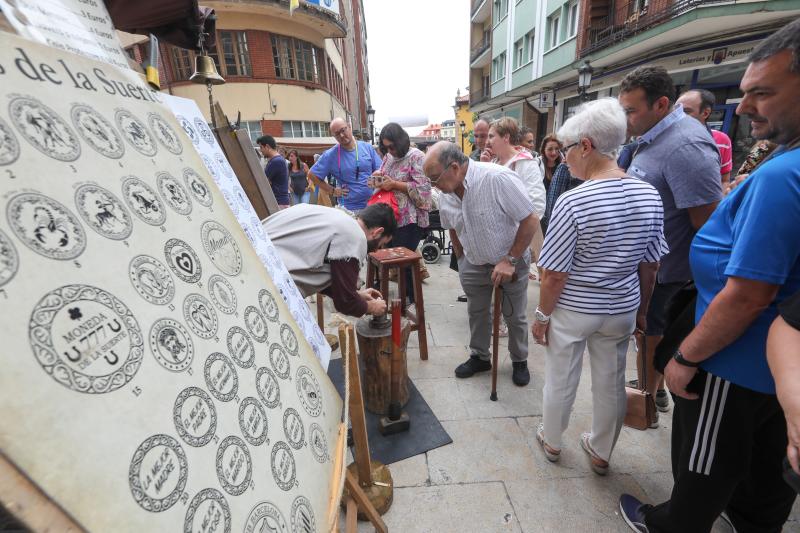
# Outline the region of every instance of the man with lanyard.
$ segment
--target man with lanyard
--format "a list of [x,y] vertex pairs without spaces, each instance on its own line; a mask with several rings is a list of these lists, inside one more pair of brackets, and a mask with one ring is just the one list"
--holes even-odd
[[689,248],[696,231],[704,224],[722,197],[719,153],[716,145],[704,126],[685,114],[681,105],[675,105],[675,91],[673,81],[663,67],[641,66],[626,75],[620,86],[619,100],[627,116],[628,133],[636,142],[627,171],[628,175],[642,180],[654,186],[661,196],[664,212],[664,231],[670,252],[662,258],[646,319],[646,365],[648,390],[654,397],[659,411],[668,411],[669,401],[661,375],[657,375],[653,362],[656,347],[663,337],[666,326],[668,305],[673,296],[693,277],[689,264]]
[[[308,172],[308,178],[324,191],[333,196],[339,198],[339,205],[357,214],[361,210],[366,207],[367,202],[374,192],[367,184],[368,177],[381,167],[382,160],[371,145],[363,141],[357,141],[353,136],[350,126],[341,118],[335,118],[330,124],[330,130],[338,144],[324,152],[319,159]],[[338,186],[334,188],[319,177],[334,175]]]
[[[795,20],[760,43],[752,52],[740,86],[744,95],[736,113],[750,117],[752,136],[782,145],[727,197],[698,232],[691,245],[690,260],[698,292],[695,327],[675,351],[664,372],[669,389],[676,397],[672,428],[672,458],[674,486],[669,500],[656,506],[644,504],[629,494],[620,498],[620,511],[627,524],[637,532],[707,532],[723,511],[737,532],[779,532],[789,516],[797,493],[782,479],[782,462],[787,450],[787,425],[776,394],[776,380],[793,379],[785,375],[773,378],[767,365],[767,333],[782,304],[800,288],[800,105],[800,20]],[[795,467],[798,458],[792,451]]]

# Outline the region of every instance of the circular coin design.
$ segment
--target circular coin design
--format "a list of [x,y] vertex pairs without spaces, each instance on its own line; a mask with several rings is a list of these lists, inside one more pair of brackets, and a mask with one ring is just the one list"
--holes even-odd
[[62,385],[78,392],[97,394],[112,392],[129,382],[137,372],[142,362],[144,341],[139,325],[128,307],[116,297],[101,289],[86,285],[67,285],[49,292],[36,305],[32,311],[29,326],[29,338],[34,355],[46,372]]
[[11,241],[6,234],[0,231],[0,287],[9,282],[14,276],[18,270],[19,266],[19,257],[16,249]]
[[216,143],[212,132],[209,126],[205,121],[198,117],[194,119],[194,124],[195,128],[203,140],[210,145],[214,146]]
[[175,292],[175,284],[166,266],[155,258],[147,255],[136,255],[129,264],[129,278],[137,293],[148,302],[158,305],[168,304],[173,299]]
[[66,162],[76,161],[80,154],[80,144],[77,136],[63,119],[52,109],[33,98],[21,97],[13,98],[9,104],[9,113],[12,121],[22,136],[39,151],[55,159]]
[[311,369],[306,366],[300,366],[296,373],[296,390],[301,403],[303,407],[309,415],[316,417],[321,413],[322,407],[321,389],[319,384]]
[[235,314],[237,305],[237,298],[232,285],[229,281],[219,274],[214,274],[209,279],[207,287],[212,301],[217,308],[222,312],[226,314]]
[[258,297],[259,305],[264,314],[269,321],[277,322],[279,319],[279,310],[277,302],[272,293],[265,289],[259,291]]
[[84,251],[86,244],[86,235],[76,216],[60,203],[46,196],[36,193],[23,193],[12,198],[7,207],[7,218],[12,230],[23,243],[35,252],[51,259],[62,260],[70,260],[76,258]]
[[261,367],[257,370],[256,383],[257,391],[260,398],[267,407],[271,409],[279,406],[280,402],[280,386],[276,376],[271,370],[265,367]]
[[219,152],[214,152],[214,159],[218,166],[221,170],[224,175],[228,178],[233,178],[233,171],[224,155]]
[[71,110],[72,122],[81,138],[93,149],[104,156],[114,159],[118,159],[122,157],[125,151],[123,139],[111,123],[104,117],[90,106],[82,104],[74,104]]
[[246,194],[244,190],[241,186],[237,183],[233,185],[233,192],[241,208],[247,210],[252,209],[249,199]]
[[246,397],[240,404],[238,417],[240,428],[245,439],[248,443],[254,446],[258,446],[262,444],[267,440],[268,426],[268,421],[266,412],[259,402],[254,397]]
[[271,454],[271,468],[274,480],[282,490],[287,491],[291,490],[294,486],[296,481],[296,464],[290,447],[284,441],[277,441],[273,447]]
[[244,533],[260,533],[264,532],[277,533],[290,533],[285,519],[276,505],[268,501],[264,501],[257,504],[251,511],[247,518],[244,529]]
[[283,421],[283,428],[288,442],[293,449],[300,449],[305,443],[305,430],[299,414],[294,408],[289,408],[284,412]]
[[232,193],[226,189],[220,189],[227,205],[228,205],[234,215],[238,214],[239,210],[239,206],[236,201]]
[[276,343],[270,345],[269,354],[269,358],[273,369],[276,375],[282,379],[289,379],[290,369],[289,357],[283,347]]
[[127,205],[136,216],[149,225],[158,226],[164,223],[166,219],[166,213],[164,205],[152,188],[143,181],[133,176],[129,176],[124,179],[122,186],[122,193],[123,199]]
[[155,322],[150,330],[149,341],[151,352],[161,366],[170,371],[177,372],[183,371],[191,365],[194,353],[194,348],[192,340],[188,332],[179,322],[170,318],[162,318]]
[[255,357],[255,349],[252,341],[246,332],[238,326],[234,326],[229,329],[227,336],[227,344],[229,352],[234,362],[239,366],[243,368],[249,368],[253,365]]
[[209,301],[204,296],[194,293],[186,297],[183,304],[183,314],[186,321],[192,331],[201,338],[208,339],[212,338],[217,334],[218,328],[218,321],[217,314]]
[[115,114],[115,120],[118,127],[127,141],[133,148],[144,156],[151,157],[155,155],[157,151],[156,143],[152,136],[143,122],[137,118],[130,112],[120,108]]
[[224,355],[214,351],[206,360],[204,367],[204,377],[208,388],[212,395],[218,400],[222,402],[227,402],[231,400],[235,397],[238,390],[238,376],[232,362]]
[[176,439],[165,434],[158,434],[150,437],[141,443],[134,453],[129,470],[129,484],[134,499],[140,507],[149,512],[160,512],[165,511],[174,505],[179,499],[186,485],[188,473],[188,466],[186,456],[184,451]]
[[280,335],[281,341],[284,347],[289,353],[290,355],[297,356],[299,355],[299,347],[296,335],[289,324],[283,323],[280,328]]
[[210,174],[211,174],[214,181],[218,183],[220,176],[220,172],[216,164],[211,157],[201,153],[201,158]]
[[163,146],[170,152],[175,155],[180,155],[183,150],[182,144],[177,133],[168,123],[163,117],[155,113],[148,113],[148,123],[159,143]]
[[191,199],[188,193],[181,183],[167,172],[159,172],[157,175],[157,184],[159,192],[167,205],[179,214],[183,215],[187,215],[191,213],[192,207]]
[[173,419],[178,434],[184,442],[193,447],[200,447],[206,445],[213,438],[217,425],[217,413],[213,401],[207,393],[198,387],[188,387],[180,393],[175,402],[173,412]]
[[75,203],[79,214],[86,224],[96,232],[105,237],[114,240],[123,240],[130,236],[133,229],[133,220],[119,199],[106,189],[93,184],[83,184],[75,191]]
[[255,306],[249,306],[245,309],[244,318],[245,324],[249,332],[256,341],[262,343],[266,342],[268,337],[268,329],[266,320],[260,312]]
[[252,476],[252,459],[244,441],[237,436],[228,436],[221,442],[216,455],[216,470],[219,481],[225,491],[234,496],[242,494],[249,486]]
[[319,463],[323,463],[328,460],[328,449],[327,440],[323,431],[320,425],[316,423],[312,423],[309,428],[309,446],[313,456]]
[[0,118],[0,166],[11,164],[17,160],[20,154],[20,147],[15,135],[7,123]]
[[186,242],[179,239],[172,238],[167,241],[164,250],[167,265],[178,278],[187,283],[195,283],[200,280],[202,274],[202,270],[198,256],[194,251]]
[[317,531],[314,514],[309,500],[304,496],[298,496],[293,502],[291,510],[291,528],[292,533],[312,533]]
[[191,121],[185,117],[181,115],[176,115],[177,120],[181,127],[185,132],[190,139],[193,145],[198,146],[200,141],[200,138]]
[[231,533],[231,514],[229,506],[222,493],[212,488],[207,488],[200,491],[191,501],[187,510],[184,525],[184,533]]
[[242,257],[239,248],[231,234],[224,226],[213,220],[210,220],[203,223],[201,227],[201,239],[205,250],[214,265],[222,272],[230,276],[236,276],[242,271]]
[[212,205],[213,199],[211,192],[203,179],[193,168],[185,168],[183,171],[184,180],[186,187],[197,202],[205,207],[209,207]]

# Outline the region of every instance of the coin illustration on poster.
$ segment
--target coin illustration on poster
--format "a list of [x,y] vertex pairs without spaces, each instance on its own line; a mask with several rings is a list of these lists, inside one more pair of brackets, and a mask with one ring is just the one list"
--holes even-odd
[[276,376],[269,368],[262,367],[257,370],[256,383],[257,393],[267,408],[274,409],[280,405],[280,386]]
[[202,268],[198,257],[194,250],[183,240],[172,238],[167,241],[164,248],[165,259],[171,271],[183,281],[190,284],[199,281],[202,274]]
[[127,205],[136,216],[144,222],[150,225],[157,226],[162,225],[166,219],[166,213],[164,205],[150,186],[140,179],[134,176],[128,176],[124,178],[122,185],[122,195],[123,199]]
[[144,254],[135,256],[131,261],[129,267],[129,278],[134,288],[140,296],[150,303],[157,305],[166,305],[173,299],[175,292],[175,284],[165,265],[155,258]]
[[127,306],[113,295],[99,288],[80,284],[64,286],[49,292],[42,297],[32,311],[29,326],[29,337],[34,356],[45,371],[59,383],[73,391],[91,394],[101,394],[114,391],[129,382],[137,373],[142,363],[144,342],[141,330],[135,318]]
[[157,183],[159,191],[166,204],[176,212],[182,215],[189,215],[192,210],[192,205],[190,196],[182,184],[175,178],[166,172],[159,172],[157,175]]
[[259,503],[253,508],[248,516],[244,529],[244,533],[289,533],[288,526],[284,517],[276,505],[268,501],[264,501]]
[[179,499],[186,485],[188,474],[188,466],[185,453],[178,441],[166,434],[158,434],[150,437],[140,444],[134,453],[129,470],[129,482],[132,495],[137,504],[147,511],[156,513],[165,511],[173,506]]
[[269,358],[272,368],[277,376],[282,379],[289,379],[290,371],[290,365],[289,358],[282,346],[274,342],[270,347],[269,352]]
[[211,207],[213,200],[211,193],[202,177],[192,168],[185,168],[183,171],[183,175],[186,186],[195,200],[201,205],[205,207]]
[[180,372],[188,368],[192,363],[194,352],[194,346],[188,331],[177,321],[170,318],[163,318],[156,321],[151,327],[149,341],[151,352],[161,366],[173,372]]
[[81,151],[78,137],[61,117],[49,107],[34,98],[19,96],[12,99],[8,108],[11,119],[17,129],[26,140],[39,151],[57,160],[65,162],[75,161],[80,155]]
[[313,372],[306,366],[300,366],[297,371],[295,380],[297,393],[302,405],[308,414],[314,417],[318,417],[322,409],[320,386]]
[[79,214],[86,224],[93,230],[104,237],[114,240],[123,240],[128,238],[133,230],[133,220],[119,199],[109,191],[95,184],[83,184],[75,191],[75,203]]
[[44,195],[36,193],[22,193],[12,198],[7,207],[7,218],[13,232],[28,248],[45,257],[58,260],[71,260],[79,256],[86,248],[86,235],[77,217],[62,204]]
[[175,155],[180,155],[183,151],[182,144],[176,131],[159,115],[151,112],[148,116],[148,122],[157,140],[161,144],[170,152]]
[[93,149],[97,152],[112,159],[120,159],[125,153],[124,141],[112,124],[104,117],[90,106],[83,104],[74,104],[71,110],[72,122],[81,138]]
[[253,446],[259,446],[267,441],[268,427],[268,420],[266,412],[256,398],[248,397],[243,399],[240,405],[238,418],[241,431],[246,441]]
[[144,156],[151,157],[157,153],[157,147],[155,141],[144,123],[133,115],[130,111],[123,109],[118,109],[115,115],[115,121],[127,142],[137,151]]
[[176,115],[177,120],[181,127],[185,132],[190,139],[193,145],[198,146],[200,142],[200,138],[191,121],[185,117],[181,115]]
[[8,165],[16,161],[20,154],[20,146],[14,134],[9,126],[4,120],[0,119],[0,166]]
[[212,301],[217,308],[223,313],[230,315],[236,313],[237,303],[237,297],[233,287],[229,281],[219,274],[214,274],[209,278],[208,285],[208,291]]
[[242,257],[238,246],[229,231],[223,226],[217,222],[209,220],[203,223],[201,230],[201,239],[205,250],[214,265],[222,272],[230,276],[236,276],[241,272],[242,266]]
[[235,368],[232,362],[223,354],[216,352],[209,355],[204,366],[204,377],[208,388],[212,395],[218,400],[222,402],[227,402],[233,400],[238,391],[238,376]]
[[311,533],[317,531],[314,514],[309,500],[303,496],[297,496],[293,503],[291,510],[291,521],[292,533]]
[[277,441],[273,447],[271,454],[271,468],[274,480],[281,489],[285,491],[289,491],[295,486],[296,480],[296,463],[290,447],[284,441]]
[[175,402],[173,410],[173,419],[178,434],[184,442],[193,447],[201,447],[209,443],[213,437],[217,426],[217,413],[213,401],[207,393],[198,387],[186,387],[179,395]]
[[[231,513],[229,505],[222,494],[218,490],[211,488],[202,490],[193,498],[188,507],[184,524],[184,533],[206,532],[211,533],[231,533]],[[209,524],[209,517],[215,517],[214,521]]]
[[241,328],[237,326],[232,326],[228,332],[227,337],[227,344],[229,352],[234,362],[241,368],[249,368],[253,366],[255,355],[255,349],[252,341],[247,333]]
[[183,313],[185,321],[196,335],[204,339],[208,339],[212,338],[217,334],[218,328],[218,319],[217,314],[209,301],[204,296],[194,293],[186,297],[183,304]]
[[6,234],[0,231],[0,287],[12,280],[19,267],[19,256],[13,244],[9,239]]
[[227,493],[233,496],[241,495],[248,487],[252,478],[252,458],[245,442],[237,436],[228,436],[221,443],[216,454],[216,469],[219,482]]

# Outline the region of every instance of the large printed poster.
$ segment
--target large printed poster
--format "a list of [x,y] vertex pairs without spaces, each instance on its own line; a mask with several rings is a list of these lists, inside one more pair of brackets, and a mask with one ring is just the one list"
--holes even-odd
[[102,532],[182,531],[187,532],[276,531],[297,533],[324,529],[331,492],[332,452],[343,404],[189,138],[171,113],[134,73],[0,33],[0,361],[0,402],[3,414],[0,451],[88,530]]

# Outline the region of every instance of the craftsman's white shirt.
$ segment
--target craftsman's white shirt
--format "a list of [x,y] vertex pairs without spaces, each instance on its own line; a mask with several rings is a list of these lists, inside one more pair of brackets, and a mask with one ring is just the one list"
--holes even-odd
[[[470,160],[464,182],[464,194],[462,199],[453,193],[444,193],[440,195],[439,205],[441,224],[446,229],[454,229],[461,243],[467,260],[473,265],[497,264],[508,254],[513,244],[520,222],[534,212],[534,207],[521,181],[513,171],[503,166],[492,163],[477,162]],[[530,254],[526,246],[525,256]]]

